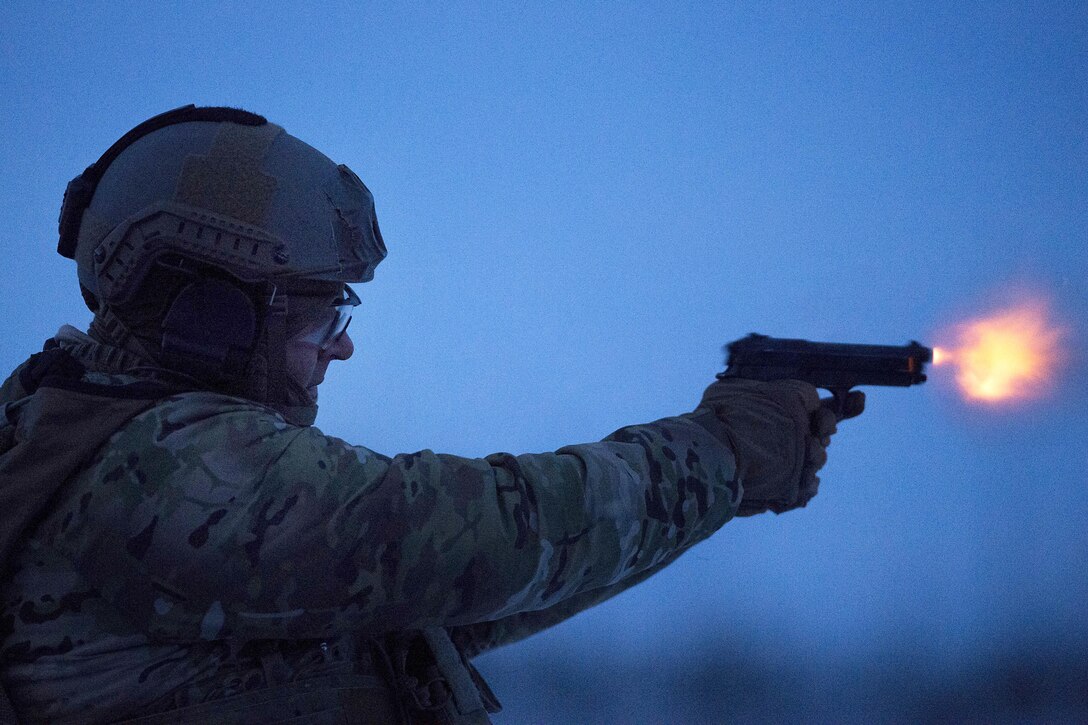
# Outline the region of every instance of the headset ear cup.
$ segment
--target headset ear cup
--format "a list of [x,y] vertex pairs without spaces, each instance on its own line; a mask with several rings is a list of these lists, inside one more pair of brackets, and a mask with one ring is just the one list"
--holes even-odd
[[182,289],[171,305],[162,323],[163,336],[161,350],[166,362],[198,377],[215,379],[238,378],[244,374],[255,345],[258,333],[258,316],[252,299],[238,287],[225,280],[216,278],[202,278],[194,281]]

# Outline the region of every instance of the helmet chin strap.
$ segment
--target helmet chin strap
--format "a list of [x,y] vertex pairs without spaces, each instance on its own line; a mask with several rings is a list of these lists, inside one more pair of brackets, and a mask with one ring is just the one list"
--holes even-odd
[[261,358],[262,365],[256,365],[252,372],[256,399],[279,412],[291,424],[302,426],[312,425],[316,418],[318,405],[304,386],[287,374],[286,368],[288,295],[275,293],[268,306],[265,322]]

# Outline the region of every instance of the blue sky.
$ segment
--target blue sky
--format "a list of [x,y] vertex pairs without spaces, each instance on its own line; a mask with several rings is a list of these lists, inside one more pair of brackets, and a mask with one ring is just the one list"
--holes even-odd
[[[1061,641],[1088,651],[1088,423],[1083,334],[1088,314],[1088,10],[1083,3],[526,3],[329,3],[46,4],[15,1],[0,8],[0,255],[0,367],[11,370],[63,324],[87,325],[72,263],[56,255],[56,218],[64,185],[125,131],[148,116],[187,103],[239,106],[262,114],[356,171],[373,191],[389,251],[353,324],[357,356],[329,372],[317,424],[327,432],[389,454],[425,448],[464,455],[540,451],[602,437],[619,427],[689,410],[722,364],[721,344],[753,331],[810,339],[893,344],[924,341],[959,319],[990,309],[1023,285],[1046,293],[1067,328],[1070,365],[1055,397],[1010,411],[981,411],[957,401],[946,370],[920,389],[870,391],[868,412],[835,437],[820,496],[805,511],[733,522],[655,580],[545,635],[480,660],[509,707],[504,721],[547,720],[548,695],[530,685],[547,652],[568,652],[594,669],[712,643],[803,663],[882,662],[907,650],[934,669],[956,670],[1004,649]],[[667,708],[651,698],[645,714]]]

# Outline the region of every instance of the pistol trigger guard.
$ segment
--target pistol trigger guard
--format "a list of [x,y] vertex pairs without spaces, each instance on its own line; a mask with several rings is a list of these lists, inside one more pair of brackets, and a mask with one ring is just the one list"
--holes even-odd
[[842,387],[828,388],[832,395],[831,408],[836,417],[837,421],[841,421],[845,418],[846,403],[850,388]]

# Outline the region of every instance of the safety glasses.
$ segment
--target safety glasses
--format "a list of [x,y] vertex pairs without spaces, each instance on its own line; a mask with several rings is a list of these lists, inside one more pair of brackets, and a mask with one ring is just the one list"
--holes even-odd
[[335,314],[328,323],[320,326],[310,332],[300,336],[295,339],[316,345],[323,352],[333,345],[345,332],[351,320],[354,307],[358,306],[361,302],[358,295],[345,283],[342,298],[333,303]]

